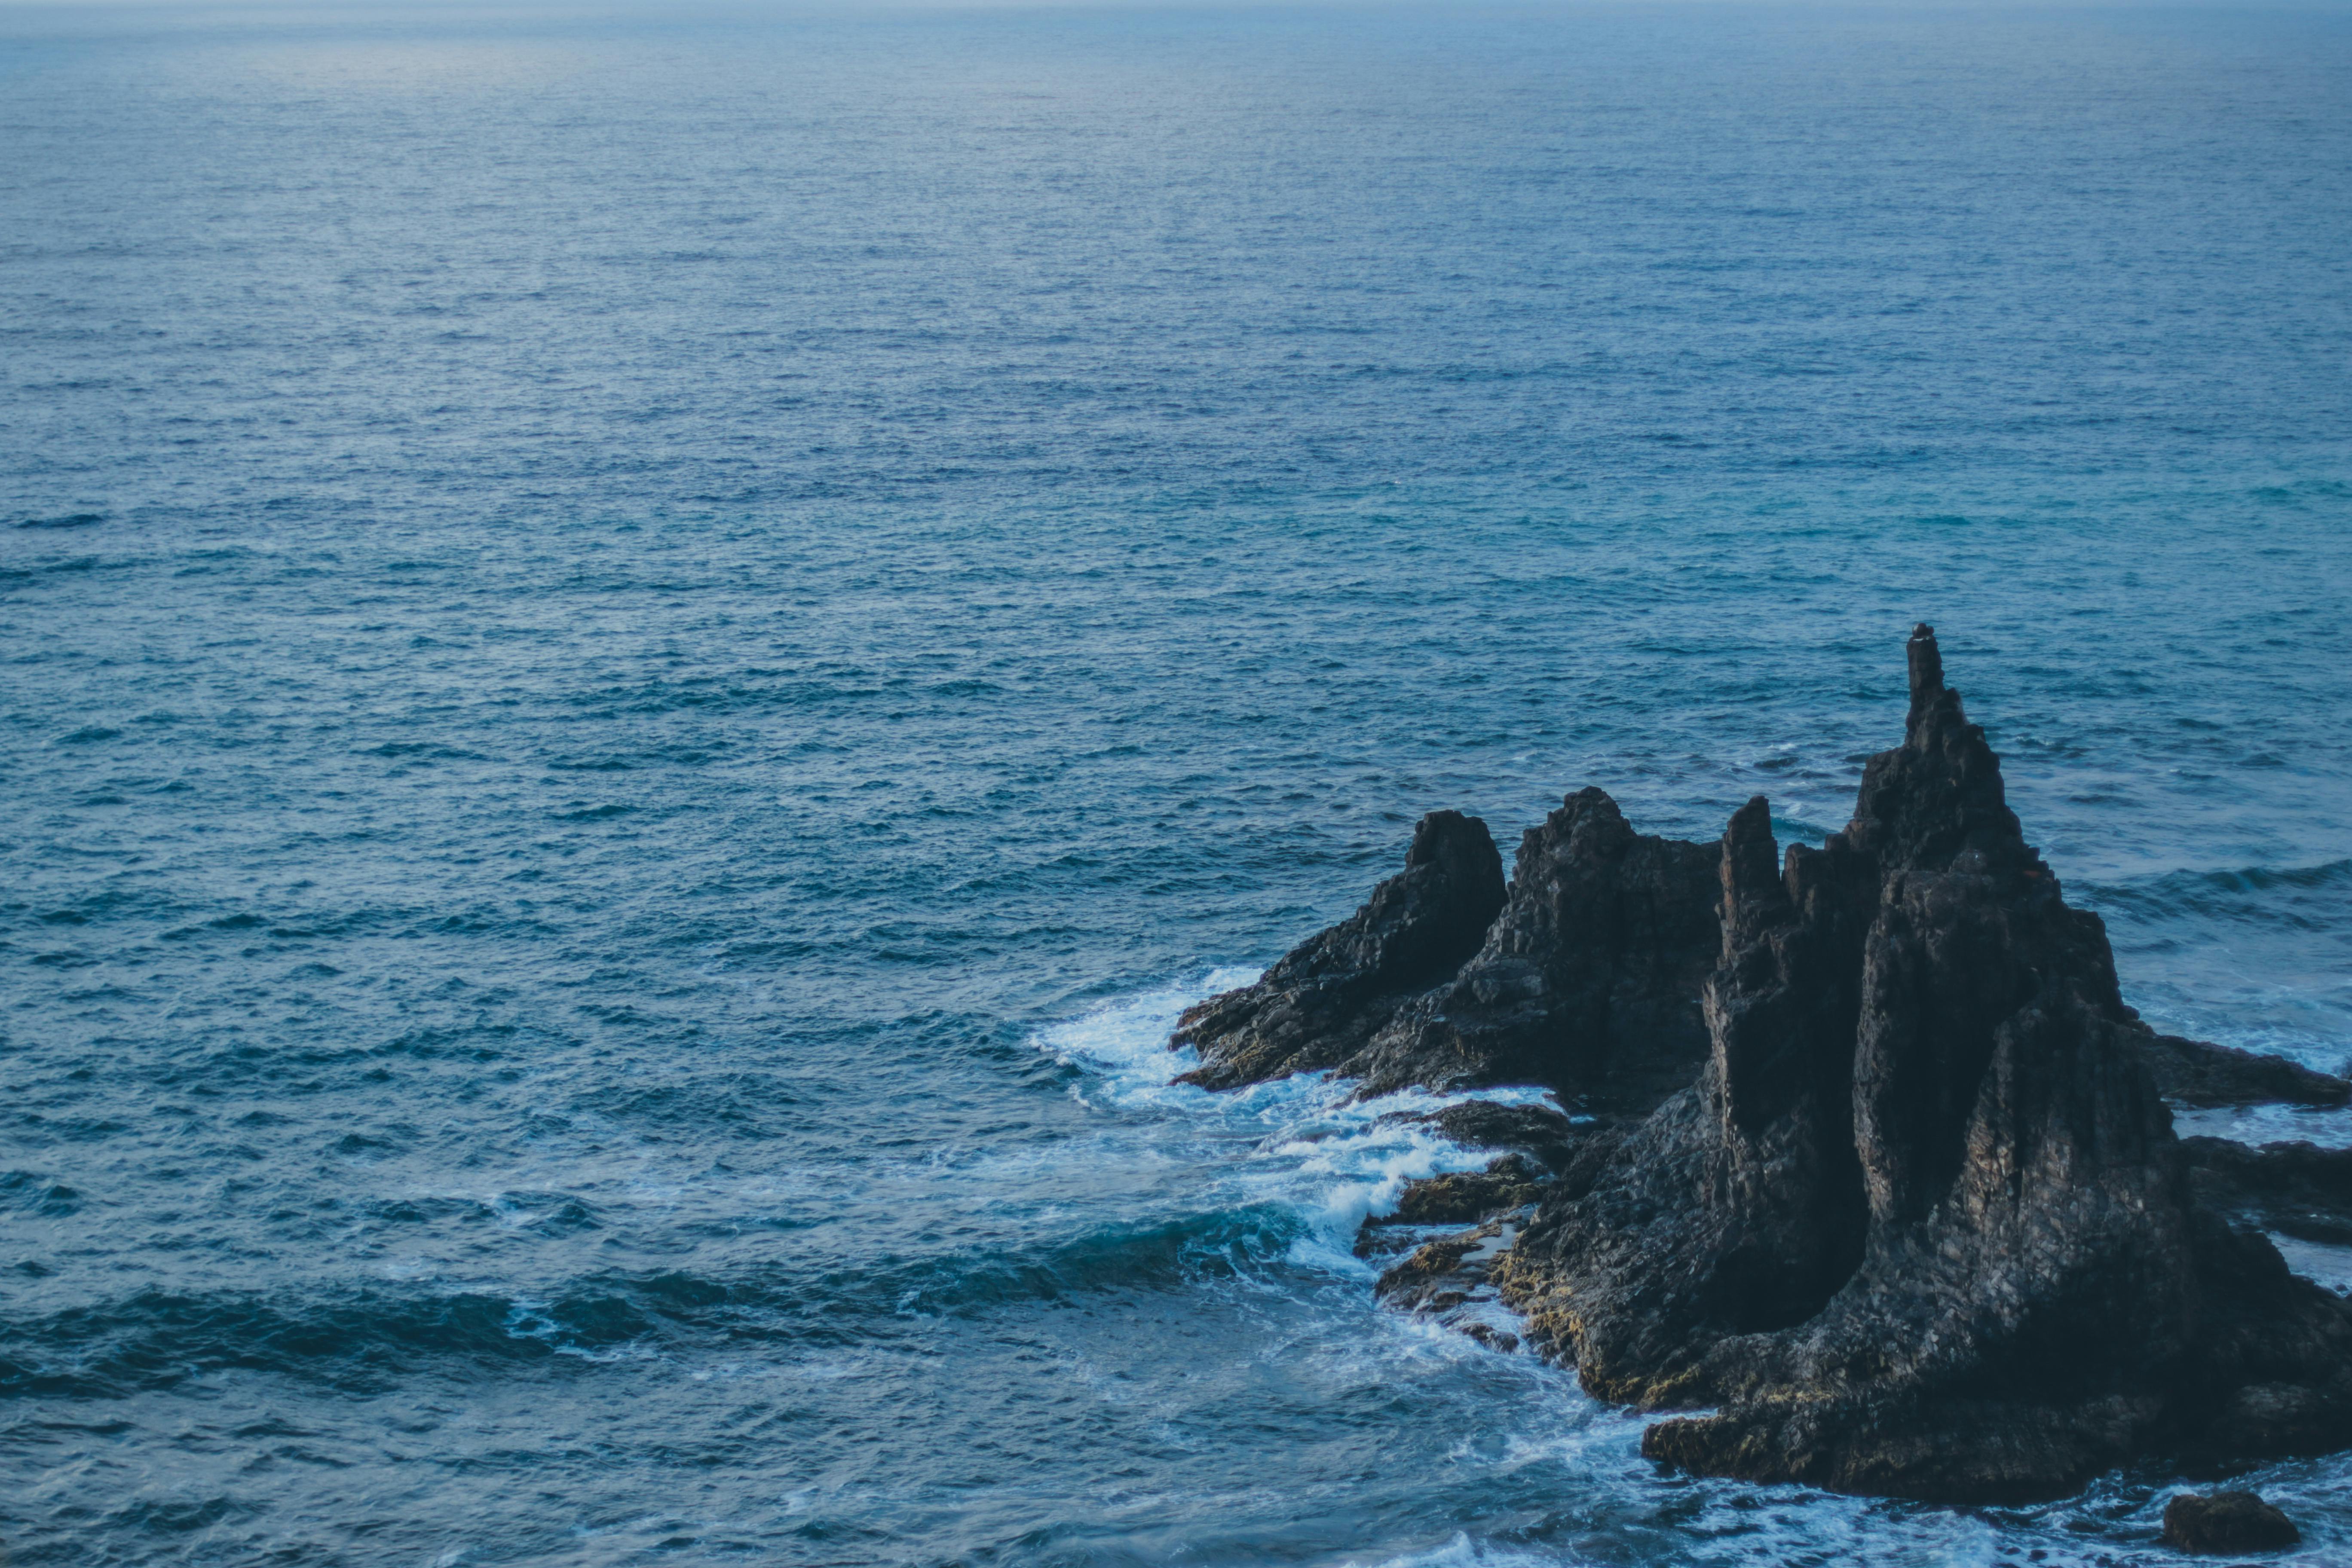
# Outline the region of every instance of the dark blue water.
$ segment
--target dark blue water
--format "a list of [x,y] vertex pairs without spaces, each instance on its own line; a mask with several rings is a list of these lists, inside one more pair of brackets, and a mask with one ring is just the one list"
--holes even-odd
[[[1567,1374],[1383,1314],[1348,1240],[1407,1176],[1482,1159],[1393,1127],[1314,1082],[1222,1098],[1165,1086],[1173,1012],[1350,909],[1433,806],[1480,811],[1507,838],[1574,785],[1602,783],[1645,827],[1707,837],[1759,790],[1795,837],[1840,824],[1863,756],[1899,732],[1904,632],[1931,619],[2034,838],[2115,934],[2129,996],[2160,1024],[2338,1068],[2352,1046],[2352,21],[2329,13],[1920,13],[1631,10],[976,13],[652,21],[533,14],[0,10],[0,1541],[16,1563],[1554,1564],[2144,1563],[2170,1475],[2133,1471],[2035,1510],[1935,1510],[1662,1476]],[[2352,1459],[2264,1470],[2319,1563],[2352,1550]],[[2272,1111],[2246,1128],[2345,1142],[2352,1121]]]

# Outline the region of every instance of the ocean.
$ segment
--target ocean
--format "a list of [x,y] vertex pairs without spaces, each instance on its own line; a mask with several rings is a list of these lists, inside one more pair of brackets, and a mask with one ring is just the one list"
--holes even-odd
[[[29,1564],[1545,1565],[2160,1563],[2161,1467],[2037,1508],[1956,1510],[1675,1476],[1638,1457],[1642,1418],[1589,1401],[1569,1373],[1381,1310],[1353,1229],[1412,1176],[1485,1162],[1316,1079],[1220,1095],[1170,1085],[1174,1015],[1352,910],[1433,807],[1478,813],[1506,847],[1574,787],[1608,787],[1643,830],[1705,838],[1764,792],[1786,842],[1841,826],[1864,755],[1900,738],[1906,631],[1927,619],[2069,898],[2107,919],[2129,999],[2160,1026],[2337,1069],[2352,1053],[2352,24],[2343,10],[1910,10],[1664,5],[848,11],[0,7],[0,1551]],[[2321,1563],[2352,1554],[2352,1456],[2258,1471]],[[2184,1116],[2197,1130],[2352,1144],[2352,1112]],[[2352,1254],[2303,1247],[2297,1266],[2352,1281]]]

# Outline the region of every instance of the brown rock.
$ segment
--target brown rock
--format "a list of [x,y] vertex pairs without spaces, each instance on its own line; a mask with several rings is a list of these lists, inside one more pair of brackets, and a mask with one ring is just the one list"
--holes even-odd
[[2163,1518],[2163,1542],[2184,1552],[2206,1554],[2240,1554],[2283,1550],[2300,1543],[2300,1532],[2283,1512],[2251,1491],[2230,1490],[2206,1495],[2180,1494],[2168,1500]]

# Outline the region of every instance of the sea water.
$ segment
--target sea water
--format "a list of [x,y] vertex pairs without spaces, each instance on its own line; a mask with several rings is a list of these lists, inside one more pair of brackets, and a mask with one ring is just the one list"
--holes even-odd
[[[1703,838],[1762,792],[1787,842],[1835,830],[1866,755],[1900,735],[1905,634],[1926,618],[2070,898],[2106,917],[2129,997],[2160,1026],[2339,1068],[2352,1032],[2352,25],[2339,13],[1644,8],[568,13],[77,7],[0,10],[0,1547],[18,1564],[2147,1564],[2171,1473],[2132,1469],[2034,1509],[1934,1508],[1675,1476],[1638,1457],[1642,1418],[1587,1400],[1568,1373],[1381,1310],[1352,1234],[1412,1176],[1484,1161],[1317,1079],[1218,1095],[1170,1085],[1174,1016],[1356,906],[1433,807],[1478,812],[1509,847],[1568,789],[1601,784],[1644,829]],[[2320,1563],[2352,1552],[2352,1458],[2262,1469]],[[2200,1124],[2346,1143],[2352,1118],[2273,1110]],[[2345,1255],[2301,1247],[2296,1266],[2343,1282]]]

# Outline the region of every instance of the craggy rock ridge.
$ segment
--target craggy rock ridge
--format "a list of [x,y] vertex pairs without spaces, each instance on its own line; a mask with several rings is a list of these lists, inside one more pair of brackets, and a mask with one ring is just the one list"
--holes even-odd
[[1171,1044],[1197,1046],[1203,1064],[1182,1080],[1221,1089],[1326,1067],[1361,1080],[1366,1098],[1414,1084],[1444,1089],[1502,1083],[1542,1083],[1591,1108],[1643,1112],[1691,1079],[1706,1049],[1698,994],[1717,947],[1715,880],[1717,847],[1635,834],[1608,795],[1591,787],[1574,795],[1522,840],[1507,897],[1485,824],[1452,812],[1433,813],[1417,826],[1405,873],[1381,884],[1356,916],[1291,952],[1254,985],[1211,998],[1183,1014]]
[[2238,1222],[2325,1245],[2352,1246],[2352,1149],[2321,1149],[2307,1142],[2273,1142],[2255,1148],[2221,1139],[2199,1137],[2182,1140],[2183,1152],[2189,1164],[2192,1191],[2200,1204]]
[[2176,1138],[2165,1098],[2190,1105],[2347,1102],[2352,1084],[2274,1058],[2156,1034],[2121,998],[2103,924],[2071,908],[2005,803],[1999,761],[1944,678],[1932,630],[1919,626],[1907,647],[1912,694],[1903,745],[1870,760],[1846,830],[1780,858],[1762,798],[1740,809],[1717,845],[1637,836],[1605,794],[1582,790],[1524,838],[1507,890],[1483,824],[1445,812],[1423,820],[1404,874],[1382,885],[1356,917],[1295,951],[1258,983],[1188,1012],[1175,1041],[1201,1047],[1196,1081],[1219,1087],[1324,1067],[1359,1079],[1365,1097],[1400,1087],[1540,1083],[1580,1116],[1478,1101],[1421,1116],[1463,1144],[1510,1150],[1487,1167],[1411,1185],[1396,1213],[1366,1223],[1360,1255],[1409,1255],[1381,1277],[1381,1297],[1507,1349],[1520,1330],[1601,1397],[1656,1411],[1705,1411],[1653,1425],[1643,1451],[1694,1471],[1937,1500],[2000,1501],[2063,1495],[2105,1467],[2148,1455],[2211,1468],[2352,1445],[2352,1305],[2291,1272],[2257,1226],[2326,1242],[2352,1238],[2352,1152]]
[[1945,1500],[2002,1500],[2062,1495],[2112,1464],[2158,1451],[2215,1466],[2352,1443],[2352,1306],[2288,1271],[2271,1243],[2200,1205],[2145,1054],[2149,1034],[2121,1000],[2102,922],[2071,908],[2005,805],[1998,760],[1944,680],[1932,631],[1922,626],[1909,644],[1912,697],[1905,744],[1868,763],[1853,822],[1818,851],[1794,846],[1780,863],[1761,798],[1735,816],[1721,851],[1722,961],[1705,984],[1710,1053],[1697,1080],[1638,1126],[1590,1142],[1496,1270],[1541,1349],[1572,1362],[1594,1394],[1652,1409],[1712,1409],[1648,1428],[1643,1452],[1695,1471]]

